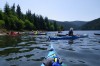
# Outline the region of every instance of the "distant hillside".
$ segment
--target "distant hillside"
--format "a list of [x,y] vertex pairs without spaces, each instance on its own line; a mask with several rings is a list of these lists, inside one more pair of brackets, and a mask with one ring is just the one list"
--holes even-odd
[[85,30],[100,30],[100,18],[93,20],[89,22],[82,26],[82,29]]
[[88,22],[82,21],[71,21],[71,23],[75,25],[80,27],[86,24]]
[[[76,30],[82,29],[80,27],[87,23],[88,22],[82,21],[74,21],[68,22],[70,21],[63,21],[65,22],[61,21],[56,21],[58,25],[59,25],[63,26],[64,30],[69,30],[71,26],[72,27]],[[53,22],[55,20],[50,20]]]
[[72,27],[74,27],[72,28],[77,29],[77,26],[73,24],[70,22],[66,22],[68,21],[64,22],[57,22],[57,24],[63,26],[64,30],[69,30],[71,26]]

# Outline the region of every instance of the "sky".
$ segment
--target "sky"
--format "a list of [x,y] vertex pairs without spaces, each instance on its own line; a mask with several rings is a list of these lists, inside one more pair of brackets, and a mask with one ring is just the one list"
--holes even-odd
[[83,21],[90,21],[95,19],[100,18],[100,0],[1,0],[0,3],[0,9],[2,9],[3,11],[4,7],[4,6],[6,2],[11,6],[12,6],[14,2],[16,6],[19,4],[21,8],[21,11],[25,14],[28,9],[32,11],[31,12],[36,14],[41,15],[45,17],[49,17],[47,18],[59,21],[78,21],[76,20]]

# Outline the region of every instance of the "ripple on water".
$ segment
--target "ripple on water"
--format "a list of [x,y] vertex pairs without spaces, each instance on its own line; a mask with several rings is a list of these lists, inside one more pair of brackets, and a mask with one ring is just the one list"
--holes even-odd
[[0,55],[4,55],[7,56],[11,53],[18,53],[21,48],[15,48],[17,47],[13,48],[6,49],[2,51],[0,51]]
[[[6,37],[0,37],[0,57],[3,57],[1,58],[0,59],[0,66],[28,66],[40,66],[43,60],[47,55],[49,51],[47,51],[50,47],[52,41],[46,41],[48,40],[42,37],[44,36],[35,36],[35,38],[32,34],[31,36],[25,35],[27,36],[22,36],[18,38],[16,37],[11,37],[9,40],[9,36],[6,40]],[[100,37],[92,36],[92,35],[88,37],[90,38],[87,38],[77,39],[72,42],[70,42],[67,40],[53,41],[53,43],[52,43],[54,48],[57,53],[62,59],[65,64],[67,64],[67,66],[96,66],[100,65]],[[90,31],[89,33],[91,33]],[[35,39],[36,38],[38,39]]]

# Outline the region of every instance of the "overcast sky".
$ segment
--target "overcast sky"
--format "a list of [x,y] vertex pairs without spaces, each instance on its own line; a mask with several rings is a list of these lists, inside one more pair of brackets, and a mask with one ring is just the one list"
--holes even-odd
[[9,5],[12,6],[14,2],[16,6],[19,4],[21,8],[21,10],[23,13],[27,13],[26,12],[29,8],[33,14],[34,13],[41,15],[45,17],[49,17],[47,18],[59,21],[74,21],[78,20],[85,21],[89,21],[100,17],[100,0],[1,0],[0,3],[0,8],[3,9],[4,9],[4,6],[7,1]]

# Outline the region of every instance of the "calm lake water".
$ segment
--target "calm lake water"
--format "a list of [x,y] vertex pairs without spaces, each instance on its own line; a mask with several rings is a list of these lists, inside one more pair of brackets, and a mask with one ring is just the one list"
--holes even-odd
[[[8,36],[0,36],[0,66],[40,66],[44,58],[47,56],[49,48],[50,48],[50,44],[52,43],[54,48],[57,53],[62,59],[65,64],[67,64],[67,66],[100,66],[100,36],[97,36],[93,34],[96,33],[100,33],[100,31],[74,31],[75,34],[87,34],[90,36],[87,38],[82,38],[74,40],[63,40],[49,41],[45,38],[49,36],[54,36],[56,35],[54,34],[58,32],[47,32],[49,33],[46,35],[26,35],[14,37]],[[63,33],[67,33],[65,30]]]

